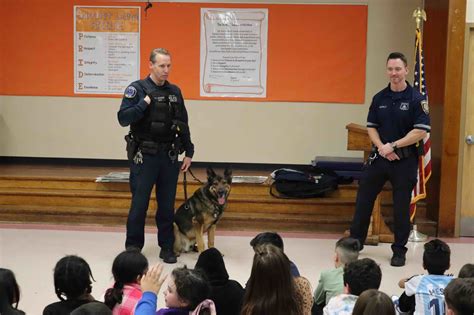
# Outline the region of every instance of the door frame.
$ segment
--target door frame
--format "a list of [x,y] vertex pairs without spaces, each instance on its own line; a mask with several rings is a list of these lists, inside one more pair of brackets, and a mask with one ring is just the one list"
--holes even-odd
[[[461,236],[461,230],[463,230],[463,236],[474,236],[474,218],[473,218],[463,223],[462,216],[463,196],[463,180],[464,168],[470,167],[465,165],[464,153],[467,145],[465,142],[465,137],[467,133],[466,120],[466,115],[468,108],[468,101],[467,97],[468,83],[474,86],[474,74],[473,72],[469,78],[469,62],[474,63],[474,51],[470,51],[470,46],[474,44],[474,23],[466,23],[464,53],[464,69],[463,73],[461,113],[459,148],[458,181],[456,216],[455,236]],[[474,99],[469,101],[474,104]],[[470,111],[474,111],[474,108],[470,108]],[[464,228],[462,229],[465,225],[468,229]],[[471,43],[471,35],[472,39],[473,43]]]

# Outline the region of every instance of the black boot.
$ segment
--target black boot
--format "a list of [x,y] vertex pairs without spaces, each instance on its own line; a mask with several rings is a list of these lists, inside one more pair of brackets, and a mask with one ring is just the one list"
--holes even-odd
[[177,261],[176,255],[174,253],[172,249],[170,249],[162,248],[160,252],[159,256],[165,263],[172,264],[176,263]]

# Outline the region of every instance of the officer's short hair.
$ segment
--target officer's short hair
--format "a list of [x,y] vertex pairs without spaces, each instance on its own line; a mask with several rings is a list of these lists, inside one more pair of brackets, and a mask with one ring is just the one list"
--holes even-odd
[[402,60],[406,68],[407,66],[407,60],[406,56],[402,53],[398,52],[391,52],[387,58],[387,62],[391,59],[398,59]]
[[170,56],[170,54],[168,50],[164,48],[156,48],[151,51],[149,60],[153,63],[156,61],[156,55],[159,54],[163,55]]

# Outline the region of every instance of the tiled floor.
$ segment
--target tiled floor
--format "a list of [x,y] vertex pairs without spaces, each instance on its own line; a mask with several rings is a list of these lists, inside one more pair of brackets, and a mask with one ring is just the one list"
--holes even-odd
[[[15,273],[21,288],[21,299],[19,307],[28,314],[40,314],[45,305],[58,300],[54,294],[53,277],[53,269],[56,262],[65,254],[76,254],[86,259],[90,265],[96,281],[93,285],[93,295],[100,300],[106,288],[112,283],[111,266],[114,257],[123,249],[125,229],[115,228],[64,226],[29,225],[2,224],[0,228],[0,267],[12,269]],[[295,262],[301,274],[310,280],[314,288],[317,283],[320,271],[331,268],[335,241],[341,236],[336,235],[283,233],[285,245],[285,251],[291,260]],[[423,243],[409,243],[409,251],[407,257],[407,265],[401,268],[394,268],[389,265],[391,251],[389,243],[376,246],[366,246],[360,257],[371,257],[381,265],[383,275],[381,289],[390,295],[400,293],[397,283],[400,278],[423,272],[422,263]],[[244,285],[249,276],[254,252],[248,243],[257,232],[218,232],[216,239],[216,247],[224,254],[224,258],[230,277]],[[445,239],[451,247],[452,253],[450,273],[457,274],[462,265],[468,262],[474,262],[474,238],[459,238],[455,239]],[[146,236],[146,244],[143,251],[152,265],[159,261],[154,230],[148,230]],[[177,265],[166,265],[166,271],[184,264],[192,268],[197,260],[197,254],[193,253],[180,256]],[[159,306],[163,307],[163,300],[159,298]]]

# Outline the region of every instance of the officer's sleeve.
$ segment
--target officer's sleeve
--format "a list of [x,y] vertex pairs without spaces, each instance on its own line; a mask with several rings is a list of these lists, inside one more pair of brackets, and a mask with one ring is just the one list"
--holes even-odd
[[[185,156],[188,157],[192,158],[194,154],[194,145],[191,140],[190,131],[187,134],[183,134],[182,137],[182,141],[185,151]],[[181,114],[181,120],[188,125],[188,130],[190,130],[187,111],[185,106],[183,97],[180,90],[178,94],[180,99],[178,103],[182,105]]]
[[145,94],[143,90],[139,87],[132,84],[125,89],[124,94],[120,108],[118,112],[118,120],[121,126],[125,127],[143,118],[145,110],[147,109],[148,104],[144,100]]
[[376,113],[376,107],[375,96],[372,100],[372,102],[369,108],[369,111],[367,119],[366,127],[371,128],[378,128],[379,126],[379,122]]
[[431,130],[430,123],[429,111],[428,100],[424,98],[422,98],[415,102],[414,110],[413,114],[414,116],[414,123],[413,128],[415,129],[419,129],[424,130],[428,132]]

